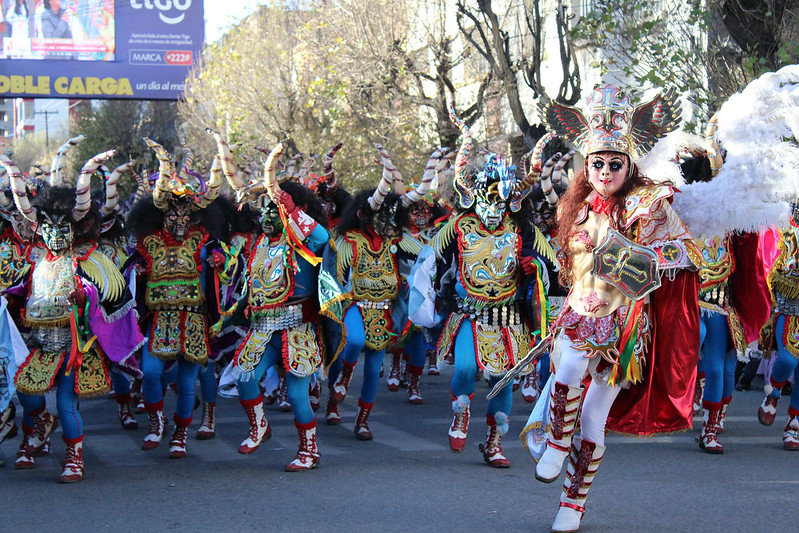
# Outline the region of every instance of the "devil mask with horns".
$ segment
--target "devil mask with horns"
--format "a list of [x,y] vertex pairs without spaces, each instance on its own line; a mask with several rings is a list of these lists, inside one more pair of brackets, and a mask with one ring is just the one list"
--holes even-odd
[[53,180],[53,173],[59,178],[60,174],[51,172],[51,185],[42,189],[32,203],[29,197],[29,190],[23,176],[14,163],[6,158],[0,161],[8,174],[15,203],[20,213],[33,224],[45,245],[52,253],[61,254],[70,249],[77,238],[96,238],[99,228],[99,218],[92,208],[90,189],[90,178],[100,165],[114,155],[115,151],[111,150],[91,158],[83,167],[78,177],[74,191]]
[[199,223],[200,219],[200,212],[217,199],[222,179],[222,166],[218,156],[214,160],[210,172],[211,178],[204,192],[197,191],[189,182],[178,175],[175,170],[175,165],[171,157],[161,145],[145,137],[145,142],[154,150],[159,161],[159,174],[153,190],[152,199],[154,206],[163,213],[163,229],[169,234],[178,240],[182,240],[187,233],[189,228]]

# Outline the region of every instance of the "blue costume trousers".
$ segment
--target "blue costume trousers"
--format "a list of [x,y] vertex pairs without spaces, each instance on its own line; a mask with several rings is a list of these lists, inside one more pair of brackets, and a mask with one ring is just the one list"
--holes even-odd
[[346,344],[340,356],[344,364],[355,365],[362,350],[365,356],[364,363],[364,371],[360,399],[364,403],[371,404],[375,401],[379,380],[379,376],[386,350],[376,351],[365,347],[365,338],[363,322],[360,310],[357,306],[353,305],[345,313],[344,321],[347,333]]
[[114,393],[119,397],[129,395],[131,391],[131,381],[124,373],[114,367],[110,372],[110,376]]
[[[192,418],[195,396],[195,386],[200,365],[189,362],[182,358],[177,359],[177,375],[176,379],[177,391],[176,416],[183,419],[188,419]],[[143,349],[142,364],[143,375],[142,386],[142,392],[145,404],[155,404],[163,401],[163,394],[162,379],[165,367],[167,363],[150,355],[146,345]]]
[[703,365],[706,378],[703,401],[706,407],[710,404],[728,403],[734,387],[734,377],[737,358],[735,352],[728,350],[729,329],[726,317],[718,313],[702,311],[700,323],[700,341],[703,358]]
[[426,351],[427,345],[423,331],[412,331],[408,336],[405,343],[404,348],[409,357],[408,364],[415,367],[423,368],[426,360]]
[[[786,383],[793,374],[794,380],[790,402],[790,407],[795,410],[799,410],[799,359],[792,355],[786,348],[783,341],[783,337],[785,326],[785,317],[780,315],[777,319],[775,330],[777,341],[777,356],[772,370],[771,379],[772,383]],[[781,390],[775,386],[771,394],[775,398],[780,398]]]
[[209,360],[205,367],[199,370],[199,374],[200,390],[202,401],[208,403],[216,403],[217,399],[217,389],[218,385],[215,370],[216,363]]
[[[278,364],[282,365],[282,336],[277,331],[271,338],[267,347],[254,371],[254,375],[246,381],[241,380],[237,381],[237,389],[241,401],[250,401],[261,395],[260,384],[270,367]],[[292,409],[296,423],[305,424],[312,422],[315,418],[310,405],[309,394],[309,388],[310,376],[304,377],[298,377],[287,371],[286,376],[286,385],[287,397]]]
[[[59,419],[62,430],[63,437],[69,439],[75,439],[83,435],[83,425],[81,416],[78,409],[78,400],[75,390],[75,376],[74,369],[69,375],[65,374],[67,363],[66,358],[56,376],[56,400]],[[18,397],[23,408],[23,424],[29,427],[34,427],[34,421],[30,414],[44,409],[46,404],[44,396],[32,396],[19,393]]]
[[[476,387],[475,377],[478,369],[476,359],[474,341],[472,331],[472,322],[466,318],[462,323],[456,337],[455,344],[455,366],[451,382],[451,394],[456,397],[464,395],[472,397]],[[509,416],[511,415],[513,387],[507,386],[500,393],[488,402],[486,414],[494,416],[499,411]],[[493,377],[489,378],[489,389],[493,387],[502,377]]]

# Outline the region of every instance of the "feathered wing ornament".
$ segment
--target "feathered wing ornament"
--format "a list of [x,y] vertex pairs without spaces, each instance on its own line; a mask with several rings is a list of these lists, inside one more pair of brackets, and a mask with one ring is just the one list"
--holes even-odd
[[652,100],[638,105],[634,108],[630,122],[629,133],[632,142],[630,144],[637,153],[631,155],[634,160],[650,151],[660,138],[677,128],[679,124],[681,108],[675,91],[670,90],[655,96]]
[[562,136],[575,146],[579,146],[586,142],[590,134],[591,129],[586,116],[580,109],[567,105],[558,102],[542,96],[539,102],[539,112],[546,122],[556,129],[558,135]]
[[[782,226],[787,222],[790,210],[787,202],[799,194],[799,94],[799,65],[792,65],[775,72],[765,74],[731,97],[719,110],[717,138],[726,155],[717,176],[709,182],[697,182],[678,186],[683,193],[675,195],[673,206],[695,237],[720,235],[733,231],[758,231],[775,225]],[[646,172],[653,180],[660,177]]]

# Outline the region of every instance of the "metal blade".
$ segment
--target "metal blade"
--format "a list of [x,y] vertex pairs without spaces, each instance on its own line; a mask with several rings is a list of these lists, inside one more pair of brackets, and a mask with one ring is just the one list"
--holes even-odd
[[497,382],[487,396],[489,400],[493,398],[506,386],[511,383],[516,376],[529,364],[533,361],[547,349],[551,343],[552,339],[551,334],[538,342],[527,354],[524,358],[517,362],[517,364],[504,375],[499,382]]

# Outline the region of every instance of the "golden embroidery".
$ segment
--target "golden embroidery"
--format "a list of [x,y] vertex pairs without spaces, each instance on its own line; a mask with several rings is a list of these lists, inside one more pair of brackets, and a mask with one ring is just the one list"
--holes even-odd
[[459,235],[459,265],[460,279],[469,296],[477,299],[494,303],[514,298],[518,288],[519,266],[517,259],[517,249],[520,243],[520,238],[516,230],[516,226],[510,218],[506,217],[503,226],[493,232],[486,230],[476,216],[469,215],[458,218],[456,228]]
[[261,236],[254,251],[250,262],[248,303],[251,310],[258,310],[273,307],[284,303],[293,292],[293,281],[290,270],[287,266],[291,264],[293,252],[291,247],[287,246],[285,234],[282,234],[279,240],[272,242],[265,236]]
[[797,236],[795,228],[790,228],[781,232],[781,238],[779,244],[779,249],[780,253],[769,274],[769,285],[772,291],[781,301],[776,303],[783,304],[785,299],[794,300],[799,299],[799,240]]
[[300,326],[285,330],[286,339],[285,340],[286,352],[284,362],[286,370],[299,377],[304,377],[309,376],[314,373],[321,363],[322,359],[321,352],[314,327],[309,323],[305,323]]
[[145,293],[146,304],[152,309],[166,309],[181,306],[198,307],[205,301],[200,282],[200,272],[199,255],[198,251],[206,241],[208,235],[197,229],[191,231],[182,242],[166,242],[161,233],[151,234],[144,238],[140,249],[148,264],[148,278]]
[[451,313],[446,322],[439,338],[437,341],[437,355],[439,363],[448,355],[454,351],[455,340],[460,327],[466,315],[459,313]]
[[183,347],[183,356],[187,361],[204,365],[209,358],[207,317],[203,314],[190,312],[183,312],[183,325],[182,329],[183,333],[182,343]]
[[346,233],[345,238],[355,250],[352,268],[352,286],[353,298],[357,301],[366,301],[379,302],[396,299],[398,293],[398,279],[396,258],[391,249],[394,245],[392,240],[382,239],[377,250],[373,250],[369,239],[358,231],[351,231]]
[[34,348],[29,354],[27,359],[20,367],[15,377],[15,384],[18,391],[30,395],[41,395],[48,391],[54,384],[57,373],[63,362],[65,356],[65,352],[46,352],[39,348]]
[[180,311],[155,311],[153,317],[150,329],[149,342],[148,348],[151,355],[159,359],[170,361],[175,359],[181,350],[180,333]]
[[97,349],[95,344],[88,352],[84,354],[81,366],[74,372],[76,377],[75,391],[79,398],[94,397],[104,394],[110,390],[111,386],[109,373],[104,354],[101,350]]
[[265,351],[271,339],[273,332],[251,331],[243,341],[236,356],[236,364],[240,367],[243,372],[253,372],[260,362]]
[[30,268],[30,264],[21,252],[18,246],[10,241],[2,241],[0,244],[0,289],[4,290],[12,286],[25,276]]
[[362,307],[360,310],[362,317],[364,327],[365,341],[365,347],[377,351],[386,349],[392,343],[390,310]]
[[783,334],[783,342],[786,349],[790,354],[799,359],[799,316],[783,315],[785,319],[785,322]]

